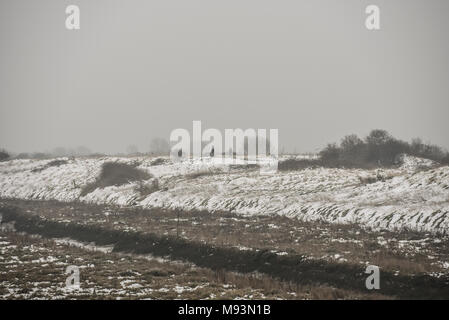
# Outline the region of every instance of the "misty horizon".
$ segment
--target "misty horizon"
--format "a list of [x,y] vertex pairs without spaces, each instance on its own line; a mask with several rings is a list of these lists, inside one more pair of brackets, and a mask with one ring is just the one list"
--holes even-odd
[[95,0],[1,0],[0,13],[0,300],[145,300],[151,315],[161,314],[170,318],[280,317],[280,313],[295,314],[304,307],[320,312],[313,300],[449,300],[449,41],[449,1],[445,0],[220,0]]
[[[131,143],[120,150],[114,151],[109,151],[92,149],[88,145],[66,146],[57,146],[51,149],[37,150],[27,150],[15,151],[0,147],[0,150],[8,151],[12,156],[17,155],[25,155],[41,154],[57,156],[86,156],[99,154],[110,155],[126,155],[149,154],[156,154],[158,155],[169,154],[169,151],[165,152],[161,151],[160,148],[156,148],[151,144],[158,139],[159,143],[161,139],[171,149],[175,143],[170,143],[169,139],[166,139],[162,137],[155,137],[149,140],[151,141],[145,146],[141,147],[135,144]],[[309,154],[318,153],[330,144],[339,144],[343,138],[352,134],[349,133],[335,140],[327,142],[323,146],[317,147],[312,150],[308,150],[298,151],[300,148],[286,149],[281,143],[279,146],[279,154]],[[415,139],[419,139],[424,143],[428,145],[436,145],[429,141],[425,141],[419,137],[415,137],[409,141],[404,140],[397,137],[392,136],[392,138],[407,142],[411,142]],[[368,134],[357,137],[361,138],[363,141]],[[202,142],[203,148],[206,144],[206,140]],[[447,152],[448,150],[443,147],[442,150]],[[195,143],[193,139],[191,143]],[[238,147],[235,144],[234,147]]]
[[198,0],[189,2],[121,1],[77,1],[81,11],[81,30],[70,31],[65,28],[65,8],[70,2],[34,1],[2,1],[0,8],[0,67],[0,147],[12,152],[49,152],[58,147],[71,148],[85,146],[95,152],[111,154],[125,152],[129,145],[136,145],[141,152],[148,152],[151,139],[158,137],[168,140],[172,130],[179,128],[191,129],[192,120],[201,120],[206,128],[262,128],[279,130],[279,151],[314,152],[352,132],[363,138],[373,129],[385,129],[394,137],[407,141],[416,137],[449,149],[448,126],[449,47],[446,40],[449,23],[446,18],[449,7],[448,1],[433,1],[430,7],[423,1],[376,1],[382,10],[382,29],[371,33],[364,26],[366,1],[283,1],[275,5],[269,1],[228,1],[218,3]]

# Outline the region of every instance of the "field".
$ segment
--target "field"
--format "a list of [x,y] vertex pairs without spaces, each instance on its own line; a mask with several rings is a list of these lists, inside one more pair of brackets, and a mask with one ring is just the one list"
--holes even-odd
[[[356,169],[310,168],[302,170],[282,171],[269,175],[261,174],[259,168],[242,160],[231,163],[209,158],[172,163],[168,158],[134,157],[107,157],[45,160],[13,160],[0,163],[0,210],[2,225],[0,245],[0,297],[4,299],[36,298],[159,299],[274,299],[354,299],[449,298],[449,168],[423,159],[406,157],[400,165],[390,168],[368,170]],[[365,268],[371,264],[380,267],[380,290],[367,290]],[[80,266],[80,290],[67,290],[65,268],[70,265]],[[108,180],[104,168],[109,163],[122,164],[128,180]]]

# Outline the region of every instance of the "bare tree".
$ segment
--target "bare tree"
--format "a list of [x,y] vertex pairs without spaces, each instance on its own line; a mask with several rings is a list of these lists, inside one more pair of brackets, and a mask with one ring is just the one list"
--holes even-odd
[[76,154],[79,156],[87,156],[93,153],[92,152],[92,151],[88,148],[84,146],[78,146],[76,149]]
[[153,138],[150,143],[150,151],[152,154],[163,155],[168,155],[170,152],[170,146],[168,142],[165,139],[157,137],[155,138]]
[[0,149],[0,161],[6,160],[10,158],[10,156],[8,152],[2,149]]
[[132,144],[133,145],[129,145],[126,149],[127,154],[130,155],[136,155],[138,152],[138,147],[136,145]]

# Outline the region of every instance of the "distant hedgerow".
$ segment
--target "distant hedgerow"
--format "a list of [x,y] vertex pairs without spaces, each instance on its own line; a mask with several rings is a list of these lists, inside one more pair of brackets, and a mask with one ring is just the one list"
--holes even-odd
[[410,143],[392,137],[387,131],[377,129],[371,131],[369,135],[363,140],[354,135],[348,135],[341,140],[340,145],[334,144],[330,144],[320,152],[320,158],[323,165],[330,166],[359,167],[369,167],[390,166],[397,163],[399,154],[407,154],[433,160],[442,163],[448,163],[449,154],[439,147],[435,145],[427,144],[422,143],[420,139],[415,139]]
[[394,138],[385,130],[376,129],[371,131],[368,136],[363,139],[354,134],[345,136],[339,144],[335,143],[328,144],[325,148],[320,151],[318,159],[287,159],[279,163],[279,170],[300,170],[306,168],[317,166],[330,167],[362,168],[388,167],[398,163],[400,154],[407,154],[432,160],[444,164],[449,164],[449,153],[436,145],[422,143],[421,139],[415,139],[410,143]]
[[0,161],[2,161],[6,160],[10,158],[10,154],[6,151],[2,149],[0,149]]

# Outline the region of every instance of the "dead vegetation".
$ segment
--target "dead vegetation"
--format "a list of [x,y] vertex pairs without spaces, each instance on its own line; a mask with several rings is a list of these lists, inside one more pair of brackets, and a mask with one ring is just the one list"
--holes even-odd
[[205,169],[201,170],[186,174],[184,177],[187,179],[196,179],[205,176],[210,176],[222,173],[221,171],[217,170],[212,170]]
[[41,167],[30,170],[33,172],[40,172],[49,168],[54,167],[58,167],[69,163],[69,161],[64,159],[57,159],[49,162],[45,165]]
[[228,167],[232,170],[246,170],[244,171],[252,170],[256,170],[260,169],[260,165],[255,163],[249,163],[247,164],[232,164]]
[[[149,253],[159,256],[169,255],[177,259],[186,259],[215,272],[219,278],[221,270],[227,274],[233,270],[246,274],[262,272],[285,283],[292,283],[302,288],[311,287],[308,298],[313,290],[315,298],[340,298],[343,292],[359,295],[364,291],[356,277],[363,277],[363,270],[366,263],[380,266],[384,280],[389,281],[389,289],[380,293],[388,296],[415,297],[442,297],[438,287],[446,280],[429,277],[429,273],[442,272],[442,267],[436,262],[448,260],[449,251],[445,241],[433,242],[429,235],[407,232],[397,234],[386,231],[378,232],[368,232],[355,226],[342,226],[318,223],[305,223],[281,217],[256,217],[246,218],[224,213],[212,215],[206,212],[183,212],[178,223],[175,213],[171,211],[126,209],[78,204],[66,204],[43,202],[24,202],[20,210],[28,211],[28,215],[43,215],[47,220],[63,222],[47,226],[48,236],[55,237],[68,234],[83,241],[93,241],[100,244],[115,243],[115,250],[142,254]],[[43,226],[40,222],[30,222],[29,227]],[[67,224],[68,219],[76,224]],[[156,275],[161,270],[153,270]]]
[[158,158],[154,159],[151,163],[151,166],[156,166],[165,164],[169,162],[169,160],[164,158]]
[[159,185],[159,183],[157,179],[152,179],[148,181],[139,181],[136,190],[140,194],[141,198],[142,199],[143,199],[147,196],[155,192],[160,190]]
[[421,270],[425,273],[444,272],[444,268],[437,261],[449,261],[449,248],[447,238],[435,237],[428,234],[406,231],[399,233],[391,231],[368,231],[356,225],[340,225],[318,222],[306,222],[279,216],[265,216],[245,217],[223,212],[212,213],[201,211],[180,211],[178,222],[178,211],[151,209],[109,207],[79,203],[64,203],[49,201],[1,200],[4,206],[13,205],[30,214],[41,216],[54,221],[70,221],[84,225],[95,226],[116,230],[150,233],[161,236],[178,236],[187,240],[228,248],[245,248],[249,250],[270,250],[332,261],[344,261],[357,264],[368,262],[379,261],[378,257],[382,256],[380,266],[386,270],[410,275]]
[[94,182],[87,185],[83,187],[81,192],[81,196],[84,196],[98,188],[103,188],[109,186],[117,186],[129,183],[129,182],[147,180],[153,177],[152,175],[140,169],[135,166],[123,163],[115,162],[105,162],[102,166],[100,174]]
[[289,171],[302,170],[308,168],[315,168],[323,165],[319,159],[287,159],[279,162],[278,166],[278,170],[283,171]]
[[[176,299],[233,299],[237,298],[250,299],[344,299],[389,298],[375,293],[360,293],[352,291],[335,289],[329,286],[302,286],[289,282],[283,282],[266,275],[254,273],[242,274],[221,270],[213,270],[167,260],[162,261],[149,257],[118,253],[103,253],[99,251],[91,251],[65,244],[57,243],[52,240],[15,233],[0,233],[2,256],[0,263],[0,298],[5,299]],[[65,269],[69,265],[80,267],[80,290],[66,290],[65,285],[66,278]]]

